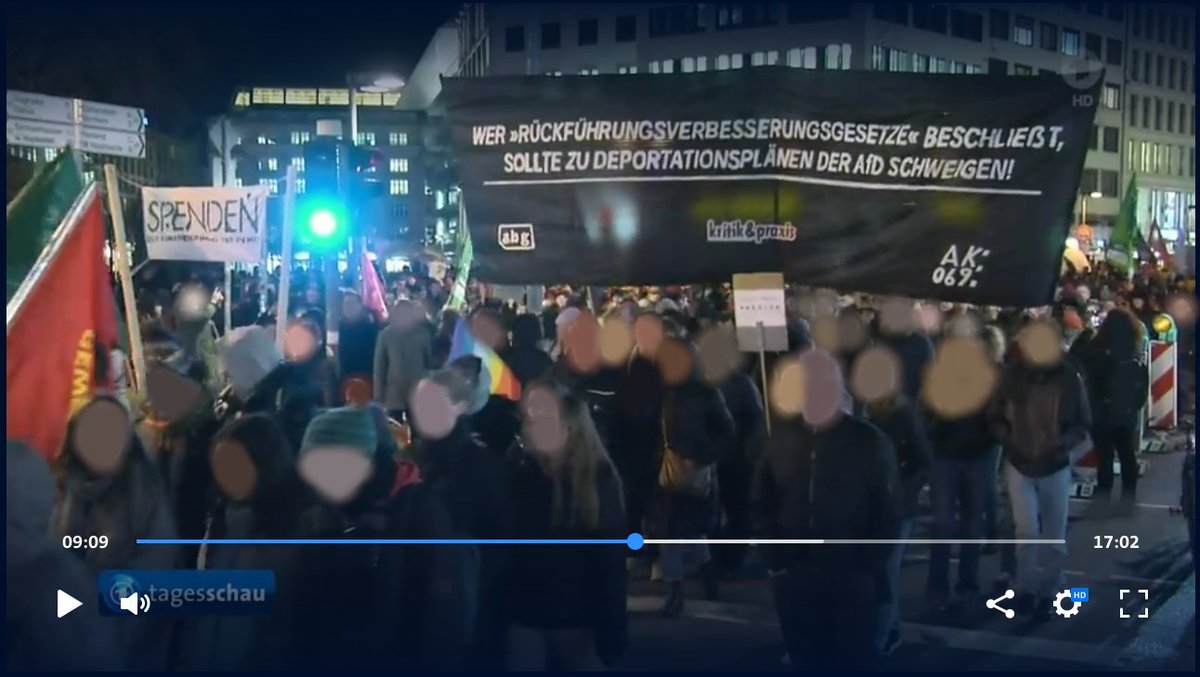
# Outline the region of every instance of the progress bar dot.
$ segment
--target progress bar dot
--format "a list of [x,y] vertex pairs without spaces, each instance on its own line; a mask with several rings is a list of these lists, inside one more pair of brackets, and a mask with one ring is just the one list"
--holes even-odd
[[638,533],[632,533],[627,537],[626,541],[628,548],[635,551],[640,550],[644,545],[644,537]]

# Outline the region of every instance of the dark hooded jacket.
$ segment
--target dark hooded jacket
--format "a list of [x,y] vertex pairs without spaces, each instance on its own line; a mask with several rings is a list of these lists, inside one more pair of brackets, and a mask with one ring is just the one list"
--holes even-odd
[[[94,573],[58,541],[46,536],[54,500],[54,485],[48,464],[31,449],[19,443],[9,442],[7,446],[6,503],[7,507],[6,588],[7,639],[6,663],[8,672],[120,670],[123,666],[116,624],[99,618],[88,608],[97,598]],[[51,612],[51,604],[60,590],[85,603],[84,609],[56,619]]]
[[343,319],[339,326],[339,342],[337,356],[339,377],[344,380],[353,376],[362,376],[368,378],[373,377],[374,353],[380,327],[369,312],[364,310],[361,317],[356,320]]
[[[218,435],[215,444],[225,440],[236,441],[247,451],[257,471],[257,482],[251,497],[242,503],[224,498],[210,521],[207,538],[294,538],[302,536],[300,522],[303,512],[314,500],[295,472],[294,457],[290,444],[276,420],[267,414],[259,413],[243,417],[227,425]],[[274,613],[268,616],[221,616],[192,619],[185,624],[182,661],[184,669],[212,671],[260,669],[303,666],[288,662],[302,630],[297,624],[303,616],[296,606],[300,597],[281,594],[276,600]],[[300,590],[302,566],[309,553],[301,546],[215,545],[205,547],[200,558],[204,569],[267,569],[275,572],[277,591]]]
[[523,386],[544,376],[552,369],[553,363],[550,357],[537,346],[542,339],[541,325],[536,315],[522,314],[514,319],[511,329],[511,346],[501,356]]
[[1132,426],[1136,424],[1141,403],[1147,402],[1149,385],[1147,368],[1142,355],[1143,329],[1131,315],[1117,311],[1109,314],[1093,339],[1076,351],[1074,357],[1082,368],[1087,388],[1088,401],[1092,408],[1093,423],[1111,426]]

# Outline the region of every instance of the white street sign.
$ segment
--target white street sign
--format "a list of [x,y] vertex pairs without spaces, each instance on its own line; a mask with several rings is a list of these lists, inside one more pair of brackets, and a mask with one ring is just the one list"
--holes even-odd
[[141,158],[145,157],[144,113],[141,109],[67,98],[9,90],[6,94],[7,114],[7,144],[59,147],[70,144],[86,152]]

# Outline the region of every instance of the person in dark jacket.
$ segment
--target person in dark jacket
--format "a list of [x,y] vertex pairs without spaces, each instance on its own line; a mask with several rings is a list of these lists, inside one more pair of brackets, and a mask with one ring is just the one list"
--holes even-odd
[[[210,520],[206,539],[298,538],[302,536],[301,521],[305,510],[315,501],[295,470],[294,451],[275,418],[265,413],[248,414],[226,425],[217,435],[209,458],[215,482],[223,498]],[[268,669],[273,666],[299,668],[304,665],[293,660],[302,630],[297,624],[306,618],[297,604],[302,599],[291,592],[303,588],[302,567],[311,552],[294,545],[217,545],[202,546],[199,564],[201,569],[269,569],[275,573],[278,590],[290,592],[277,598],[275,613],[267,617],[243,616],[218,616],[193,619],[184,625],[183,669],[211,671]]]
[[933,345],[929,337],[919,332],[916,326],[916,311],[911,299],[893,298],[885,301],[878,317],[877,335],[881,343],[891,348],[900,359],[902,371],[902,387],[905,397],[914,402],[919,402],[922,377],[925,369],[932,360],[934,353]]
[[[507,606],[512,625],[509,636],[508,668],[516,670],[596,670],[614,661],[623,650],[627,633],[625,552],[618,546],[525,546],[512,548],[507,587]],[[621,539],[626,536],[620,479],[591,420],[586,401],[551,383],[532,384],[525,395],[522,442],[511,462],[510,471],[514,510],[514,537],[525,539]]]
[[116,671],[123,667],[116,625],[101,619],[86,609],[55,619],[51,612],[51,602],[61,590],[81,601],[94,602],[97,598],[94,573],[70,550],[64,549],[61,541],[47,536],[50,517],[55,498],[54,482],[48,464],[27,446],[9,440],[7,444],[6,513],[7,532],[6,549],[6,616],[7,620],[6,663],[9,672],[55,671]]
[[540,324],[536,315],[522,314],[515,318],[511,327],[511,347],[500,355],[523,386],[546,376],[553,366],[552,359],[538,346],[543,339]]
[[664,337],[663,319],[652,313],[643,313],[634,320],[635,347],[619,376],[615,398],[620,423],[610,448],[623,480],[626,493],[626,510],[631,532],[642,532],[651,497],[654,493],[659,466],[662,440],[661,426],[664,387],[657,363],[657,354]]
[[440,323],[437,328],[437,332],[432,344],[433,363],[436,368],[440,368],[446,365],[452,345],[454,333],[460,317],[458,313],[451,309],[444,309],[441,314]]
[[[137,545],[137,539],[170,539],[176,536],[170,502],[161,477],[131,428],[127,410],[114,397],[98,396],[71,419],[60,457],[60,491],[50,522],[50,532],[56,540],[66,536],[106,535],[109,540],[106,548],[85,548],[74,551],[93,573],[108,569],[170,569],[180,564],[180,551],[173,545]],[[146,619],[137,623],[118,623],[120,652],[126,668],[165,670],[172,623],[163,619]]]
[[[801,354],[801,366],[806,374],[803,405],[798,417],[773,419],[772,434],[757,472],[751,501],[757,537],[773,539],[895,539],[900,532],[903,508],[895,453],[887,436],[869,423],[848,414],[849,403],[836,359],[814,348]],[[877,608],[890,598],[886,570],[891,547],[873,545],[793,546],[775,545],[761,549],[774,587],[775,603],[792,666],[808,669],[843,669],[871,667],[877,655]]]
[[[902,508],[898,539],[906,539],[911,536],[918,514],[918,496],[928,480],[933,458],[928,438],[916,407],[897,392],[868,403],[866,408],[869,420],[887,436],[895,452],[899,475]],[[897,544],[891,552],[887,565],[888,599],[880,608],[880,622],[878,628],[877,645],[884,656],[893,653],[900,643],[899,585],[905,547]]]
[[334,407],[340,399],[338,383],[337,363],[329,353],[324,325],[311,315],[292,322],[287,331],[284,344],[286,359],[296,366],[297,370],[303,373],[309,386],[317,389],[311,394],[317,397],[318,407]]
[[[300,636],[291,659],[311,670],[405,670],[422,671],[458,668],[471,634],[477,571],[471,549],[456,545],[423,545],[407,546],[368,544],[349,547],[327,546],[307,549],[300,563],[302,583],[294,589],[293,607]],[[297,466],[301,476],[315,491],[320,501],[305,511],[301,521],[306,538],[414,539],[453,539],[450,514],[431,488],[422,482],[400,482],[394,441],[380,435],[386,419],[372,408],[347,407],[326,411],[314,418],[305,434]]]
[[1109,312],[1096,335],[1076,356],[1083,369],[1093,416],[1091,435],[1098,459],[1096,493],[1092,500],[1097,510],[1107,509],[1114,487],[1114,460],[1120,460],[1122,489],[1119,507],[1119,514],[1131,514],[1135,503],[1139,473],[1138,455],[1139,417],[1148,398],[1149,385],[1147,367],[1141,356],[1145,327],[1131,312],[1117,309]]
[[1071,484],[1071,456],[1087,442],[1091,415],[1086,389],[1076,369],[1066,363],[1060,334],[1053,324],[1037,321],[1027,326],[1018,337],[1021,362],[1005,370],[990,416],[991,423],[1002,442],[1006,460],[1004,469],[1018,540],[1047,539],[1064,541],[1055,545],[1023,544],[1017,545],[1018,611],[1032,614],[1039,620],[1048,617],[1052,610],[1053,596],[1062,589],[1062,573],[1067,554],[1066,533]]
[[364,308],[362,297],[355,291],[347,291],[343,296],[342,317],[339,324],[339,331],[337,356],[339,383],[338,402],[342,401],[342,389],[348,379],[355,378],[369,379],[373,378],[375,348],[380,328],[379,320]]
[[[735,370],[720,382],[719,390],[734,422],[734,440],[728,454],[718,461],[717,470],[719,498],[724,516],[721,538],[746,539],[752,536],[752,523],[749,510],[750,488],[755,466],[760,455],[765,438],[765,419],[763,399],[757,387],[748,374],[740,370]],[[717,547],[715,555],[724,575],[732,575],[741,570],[749,548],[744,545],[723,545]]]
[[[719,391],[701,381],[695,346],[675,337],[663,341],[657,355],[666,390],[658,423],[662,434],[661,465],[646,524],[646,535],[657,538],[703,538],[715,532],[720,520],[719,494],[717,488],[716,463],[727,456],[735,441],[735,423]],[[718,578],[708,546],[702,545],[662,545],[658,556],[663,578],[669,587],[662,613],[666,618],[680,616],[684,606],[683,581],[690,568],[699,568],[709,598],[716,598]]]
[[375,350],[373,379],[375,399],[380,402],[391,417],[402,422],[409,404],[408,399],[413,387],[434,368],[434,362],[430,334],[412,301],[400,301],[393,309],[390,316],[390,324],[379,333]]
[[[503,458],[492,452],[473,437],[468,411],[476,394],[477,387],[458,369],[449,368],[437,371],[419,382],[413,391],[411,416],[418,443],[422,474],[429,486],[448,508],[455,533],[464,538],[499,539],[511,537],[513,521],[512,499]],[[506,565],[503,550],[483,547],[480,551],[479,614],[468,660],[470,666],[497,668],[502,662],[503,607]]]

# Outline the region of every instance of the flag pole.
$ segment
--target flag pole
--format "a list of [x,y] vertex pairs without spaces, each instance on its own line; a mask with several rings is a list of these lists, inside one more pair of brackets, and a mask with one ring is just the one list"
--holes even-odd
[[110,163],[103,166],[108,195],[109,208],[115,239],[115,256],[118,274],[121,284],[126,323],[129,334],[129,342],[134,372],[134,391],[144,391],[146,384],[146,368],[140,326],[140,320],[136,305],[133,284],[133,278],[128,259],[128,251],[122,205],[121,207],[118,175],[116,166]]
[[296,178],[296,165],[289,163],[286,175],[285,192],[282,220],[282,243],[280,277],[277,299],[276,323],[275,334],[276,344],[280,351],[284,351],[284,340],[287,326],[290,277],[290,273],[293,262],[292,256],[293,218],[295,207],[296,194],[295,190]]
[[98,188],[93,182],[81,192],[51,236],[48,243],[11,299],[6,303],[6,334],[19,316],[32,292],[58,255],[64,244],[81,220],[82,213]]

